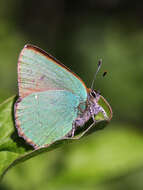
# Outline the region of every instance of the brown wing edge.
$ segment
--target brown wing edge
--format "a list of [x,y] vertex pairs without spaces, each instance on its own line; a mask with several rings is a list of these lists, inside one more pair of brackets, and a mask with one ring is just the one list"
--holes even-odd
[[26,142],[32,146],[33,146],[34,149],[37,149],[38,147],[34,142],[25,135],[20,126],[21,125],[18,119],[17,115],[17,111],[18,107],[17,109],[19,103],[21,102],[22,98],[19,98],[16,102],[14,106],[14,111],[15,121],[15,125],[17,129],[19,137],[22,137]]
[[[40,53],[47,58],[52,60],[53,62],[59,66],[60,66],[69,72],[70,72],[78,79],[79,79],[87,91],[87,88],[85,84],[81,78],[67,67],[63,64],[50,54],[38,47],[34,45],[30,44],[26,44],[20,54],[21,57],[22,53],[22,52],[25,48],[30,49],[34,51],[36,52],[34,53]],[[20,60],[20,57],[19,58]]]

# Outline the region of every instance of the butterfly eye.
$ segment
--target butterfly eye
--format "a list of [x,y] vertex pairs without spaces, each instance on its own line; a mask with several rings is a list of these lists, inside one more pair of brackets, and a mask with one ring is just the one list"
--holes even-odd
[[91,96],[95,98],[96,96],[95,90],[94,92],[93,90],[90,94]]

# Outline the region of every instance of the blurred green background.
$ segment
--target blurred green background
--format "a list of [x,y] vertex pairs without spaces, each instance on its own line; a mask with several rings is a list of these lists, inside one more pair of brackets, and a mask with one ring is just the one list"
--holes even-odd
[[[30,43],[38,46],[50,53],[79,75],[84,80],[89,88],[97,67],[97,62],[99,58],[103,58],[103,65],[101,70],[96,79],[95,88],[101,91],[102,94],[110,104],[113,110],[113,118],[110,124],[105,129],[94,134],[74,144],[68,145],[54,151],[43,154],[16,166],[8,172],[0,186],[0,190],[30,190],[33,188],[36,190],[73,190],[78,189],[87,190],[121,190],[119,189],[139,190],[143,190],[143,121],[142,117],[143,107],[143,89],[142,85],[143,79],[143,2],[138,0],[134,1],[130,0],[90,0],[86,1],[82,0],[77,1],[67,0],[56,0],[38,1],[32,0],[28,1],[22,0],[0,0],[0,103],[17,92],[17,61],[19,53],[25,44]],[[101,74],[104,70],[108,70],[108,76],[103,79]]]

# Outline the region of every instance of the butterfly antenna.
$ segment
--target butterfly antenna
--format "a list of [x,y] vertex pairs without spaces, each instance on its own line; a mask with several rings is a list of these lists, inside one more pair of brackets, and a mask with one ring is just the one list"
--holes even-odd
[[102,63],[102,59],[101,58],[98,62],[98,66],[96,71],[92,82],[91,89],[93,89],[94,84],[97,74],[99,71],[101,67]]
[[104,78],[106,76],[107,72],[108,71],[104,71],[103,76]]

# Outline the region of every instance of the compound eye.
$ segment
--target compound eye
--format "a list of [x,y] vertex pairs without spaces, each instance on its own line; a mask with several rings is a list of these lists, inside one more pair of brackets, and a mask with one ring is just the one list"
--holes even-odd
[[89,94],[93,97],[96,98],[96,93],[97,92],[93,91]]

